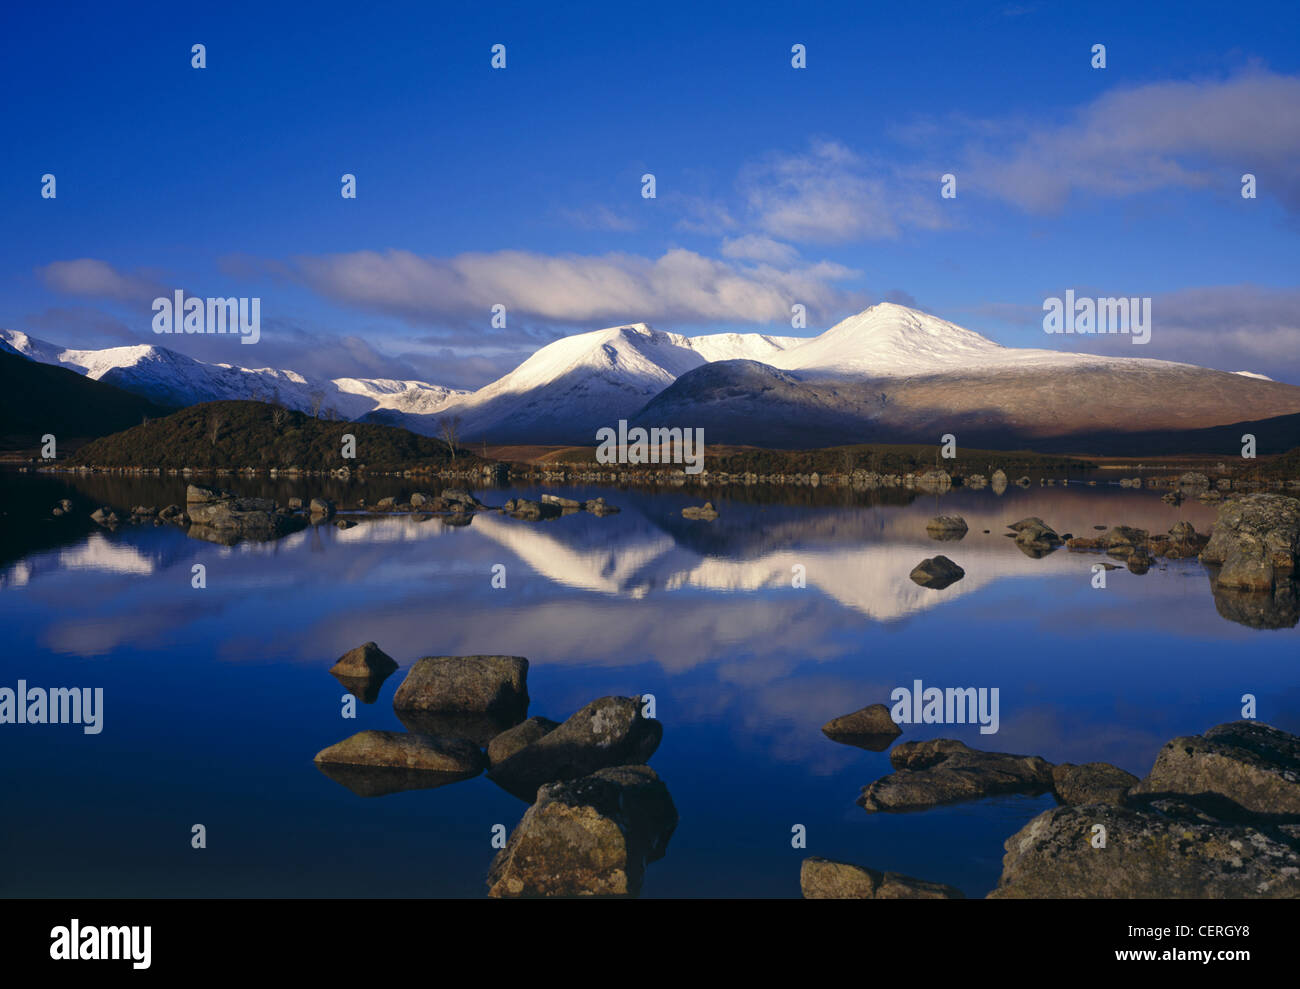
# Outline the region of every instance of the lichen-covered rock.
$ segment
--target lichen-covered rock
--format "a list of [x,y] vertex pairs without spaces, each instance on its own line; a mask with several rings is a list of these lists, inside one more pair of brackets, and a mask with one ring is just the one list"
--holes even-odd
[[367,642],[344,654],[329,671],[336,676],[356,678],[386,677],[398,668],[398,664],[373,642]]
[[498,765],[523,748],[542,738],[558,727],[559,723],[540,716],[534,716],[492,738],[487,750],[490,765]]
[[662,725],[658,720],[644,718],[639,698],[605,697],[591,702],[555,728],[492,767],[488,775],[504,789],[522,799],[531,801],[542,784],[580,778],[604,768],[645,763],[657,748],[662,737]]
[[489,868],[488,895],[494,897],[554,897],[599,896],[632,897],[640,893],[646,864],[662,857],[678,820],[677,812],[666,786],[648,766],[633,765],[604,768],[583,778],[545,785]]
[[899,744],[891,753],[891,763],[897,771],[864,787],[857,803],[868,812],[920,810],[939,805],[1008,793],[1040,794],[1052,788],[1052,765],[1039,757],[973,750],[958,740],[939,739]]
[[876,751],[884,751],[903,731],[892,719],[889,708],[882,704],[873,704],[852,713],[831,720],[822,727],[823,733],[832,740]]
[[1229,500],[1221,506],[1209,541],[1200,554],[1201,562],[1220,567],[1214,579],[1218,586],[1260,591],[1271,590],[1277,581],[1295,578],[1300,551],[1300,500],[1282,495],[1256,493]]
[[1121,805],[1126,792],[1138,782],[1138,777],[1110,764],[1096,762],[1080,765],[1066,763],[1055,765],[1052,770],[1053,789],[1058,800],[1065,805],[1077,805],[1103,803]]
[[241,498],[228,491],[193,485],[188,485],[186,512],[192,524],[188,534],[192,537],[225,544],[233,544],[241,540],[269,541],[301,529],[304,524],[301,520],[278,512],[274,500],[261,498]]
[[459,775],[468,778],[478,774],[485,768],[486,760],[480,749],[470,741],[366,729],[319,752],[313,760],[318,763],[338,764],[427,771]]
[[1264,817],[1293,817],[1300,821],[1300,738],[1256,721],[1239,721],[1214,727],[1203,735],[1174,738],[1161,749],[1148,776],[1134,787],[1134,794],[1174,794],[1191,798],[1206,798],[1220,811]]
[[[1300,896],[1300,857],[1294,838],[1277,829],[1192,820],[1156,812],[1096,804],[1076,807],[1058,807],[1044,812],[1006,841],[1001,878],[989,898],[1294,898]],[[1105,847],[1095,847],[1102,835],[1095,827],[1104,829]]]
[[1037,517],[1029,517],[1007,526],[1015,532],[1015,541],[1018,548],[1027,555],[1037,559],[1051,552],[1064,542],[1063,538],[1050,526]]
[[856,865],[811,856],[802,862],[800,875],[801,893],[806,899],[961,899],[965,896],[954,887],[893,872],[883,872]]
[[459,656],[423,657],[414,664],[394,696],[394,708],[399,711],[485,715],[515,723],[525,717],[529,700],[526,685],[528,662],[523,656]]

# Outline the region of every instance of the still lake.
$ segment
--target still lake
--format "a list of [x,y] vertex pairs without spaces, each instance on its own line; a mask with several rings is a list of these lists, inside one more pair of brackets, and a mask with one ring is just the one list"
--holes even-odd
[[[1183,518],[1205,532],[1217,514],[1214,505],[1165,505],[1157,492],[1108,485],[951,492],[940,497],[900,492],[625,489],[590,486],[498,488],[477,492],[489,506],[550,491],[578,499],[602,496],[623,511],[603,519],[583,513],[537,523],[484,512],[464,528],[402,516],[361,519],[355,528],[314,527],[275,542],[225,547],[190,538],[176,526],[99,529],[85,518],[95,506],[184,503],[183,480],[0,474],[0,686],[103,687],[103,732],[88,736],[76,725],[0,725],[0,780],[10,809],[0,826],[0,895],[48,897],[483,897],[494,824],[513,829],[527,806],[482,776],[443,787],[363,799],[317,770],[313,754],[363,728],[403,731],[390,702],[409,665],[423,655],[509,654],[529,658],[530,713],[561,720],[597,696],[653,694],[665,736],[650,764],[669,787],[681,818],[664,858],[647,867],[643,897],[798,897],[800,860],[812,854],[907,873],[982,896],[998,882],[1005,839],[1054,802],[1051,797],[1006,797],[903,815],[866,813],[854,804],[861,787],[889,771],[888,755],[833,743],[819,729],[827,720],[888,698],[896,686],[1000,688],[1000,731],[982,736],[976,725],[905,725],[901,741],[952,736],[976,748],[1040,755],[1052,762],[1107,761],[1144,776],[1164,741],[1240,718],[1244,693],[1256,696],[1260,721],[1300,732],[1294,613],[1259,629],[1232,619],[1244,610],[1212,592],[1207,572],[1196,560],[1157,561],[1145,575],[1114,569],[1096,590],[1090,566],[1106,557],[1061,550],[1033,560],[1004,535],[1007,523],[1036,514],[1063,534],[1123,523],[1162,532]],[[352,721],[342,717],[344,691],[327,671],[342,652],[371,639],[403,665]],[[411,482],[284,482],[223,480],[223,487],[280,498],[326,493],[347,502],[412,491]],[[914,564],[942,552],[967,573],[944,591],[921,588],[907,578]],[[961,542],[933,542],[924,523],[938,513],[964,515],[971,529]],[[680,509],[710,498],[722,513],[715,522],[683,520]],[[75,500],[73,516],[55,520],[49,510],[63,496]],[[191,849],[191,827],[205,825],[207,848]],[[206,589],[191,587],[193,564],[206,566]],[[794,825],[806,827],[807,849],[791,847]],[[505,564],[506,588],[492,588],[493,565]],[[806,587],[791,586],[797,565],[806,572]]]

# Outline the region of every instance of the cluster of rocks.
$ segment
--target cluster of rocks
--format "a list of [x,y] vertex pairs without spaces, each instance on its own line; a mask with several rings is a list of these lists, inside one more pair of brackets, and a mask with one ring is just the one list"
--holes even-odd
[[[112,529],[126,523],[173,523],[187,527],[190,536],[229,545],[243,540],[270,541],[301,529],[308,523],[315,525],[331,521],[339,530],[355,527],[356,519],[340,517],[336,502],[323,496],[289,498],[284,506],[269,498],[243,497],[223,489],[191,484],[187,486],[185,508],[173,504],[160,510],[142,505],[121,516],[108,505],[97,509],[90,517],[99,525]],[[438,516],[446,525],[469,526],[474,514],[490,508],[465,489],[448,488],[437,495],[417,491],[404,498],[389,495],[370,505],[362,498],[346,511],[352,516],[376,516],[407,514],[422,522]],[[600,497],[582,502],[545,493],[539,502],[511,498],[500,511],[519,519],[542,520],[581,511],[603,517],[620,511]],[[71,501],[65,498],[50,510],[55,517],[65,516],[74,509]]]
[[[90,514],[91,520],[102,527],[114,530],[120,525],[132,525],[151,524],[155,526],[171,523],[184,526],[189,524],[189,517],[179,505],[170,505],[160,510],[151,506],[135,506],[130,512],[120,516],[109,506],[100,507]],[[69,515],[72,510],[71,500],[64,499],[51,511],[56,517]]]
[[434,467],[430,465],[387,470],[365,464],[335,468],[267,467],[188,467],[176,468],[94,465],[44,465],[40,472],[57,473],[97,474],[126,476],[185,477],[204,476],[253,478],[261,476],[272,478],[324,478],[346,480],[354,476],[451,479],[479,483],[506,483],[512,475],[511,465],[503,462],[488,462],[456,467]]
[[600,517],[617,513],[621,510],[607,503],[603,497],[582,501],[544,493],[537,502],[521,498],[507,500],[501,511],[515,518],[530,521],[547,520],[584,511]]
[[[528,716],[527,659],[508,656],[423,657],[414,664],[393,697],[394,710],[408,732],[363,731],[318,753],[314,760],[323,773],[364,797],[445,785],[486,773],[489,780],[531,805],[491,865],[487,884],[490,897],[566,896],[636,896],[647,864],[664,855],[678,816],[666,786],[646,764],[662,740],[662,723],[644,715],[640,698],[610,696],[594,700],[562,722]],[[375,687],[398,666],[372,642],[343,656],[330,672],[349,679],[373,700]]]
[[228,545],[247,539],[263,541],[273,540],[303,528],[305,523],[292,515],[288,509],[279,507],[273,499],[239,497],[232,492],[190,484],[187,488],[185,513],[190,523],[187,533],[193,537]]
[[1071,551],[1103,551],[1109,556],[1124,561],[1130,571],[1136,574],[1146,574],[1155,558],[1179,559],[1196,557],[1209,540],[1208,536],[1197,532],[1191,523],[1184,520],[1176,523],[1164,534],[1153,534],[1146,530],[1123,525],[1110,527],[1095,537],[1072,537],[1065,541]]
[[[1253,720],[1216,726],[1203,735],[1174,738],[1162,748],[1144,779],[1106,763],[1052,765],[1039,757],[973,750],[958,740],[944,739],[899,744],[890,755],[894,771],[864,787],[857,803],[868,812],[907,812],[1000,794],[1052,794],[1059,805],[1037,816],[1006,841],[1001,878],[989,898],[1289,898],[1300,896],[1300,738]],[[949,886],[817,858],[805,860],[800,881],[806,898],[943,898],[961,896]]]

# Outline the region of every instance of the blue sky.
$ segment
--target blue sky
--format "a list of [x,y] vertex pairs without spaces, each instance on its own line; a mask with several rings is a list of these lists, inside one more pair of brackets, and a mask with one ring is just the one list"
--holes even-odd
[[[206,359],[323,373],[414,377],[463,387],[483,384],[561,334],[637,320],[688,334],[728,329],[810,335],[879,299],[901,300],[1012,345],[1085,348],[1258,371],[1300,384],[1300,50],[1300,14],[1294,4],[1170,5],[1016,3],[903,9],[854,3],[589,5],[344,5],[322,2],[303,12],[264,4],[132,5],[127,9],[8,8],[0,35],[0,215],[0,325],[78,347],[158,342]],[[253,349],[226,338],[159,337],[150,332],[151,299],[179,288],[200,296],[260,296],[263,340]],[[1041,329],[1043,300],[1072,288],[1079,294],[1153,297],[1152,343],[1137,349],[1125,338],[1048,337]],[[791,303],[808,306],[808,330],[790,330]],[[339,196],[342,173],[357,175],[357,199]],[[957,176],[957,199],[939,198],[943,173]],[[1258,199],[1239,195],[1244,172],[1257,175]],[[40,197],[42,174],[56,175],[57,199]],[[190,67],[192,44],[206,45],[207,68]],[[505,329],[489,325],[494,302],[508,307]],[[791,68],[793,44],[807,46],[807,69]],[[506,44],[507,68],[489,67],[495,43]],[[1092,45],[1106,44],[1106,68],[1090,67]],[[656,175],[656,199],[641,198],[643,173]]]

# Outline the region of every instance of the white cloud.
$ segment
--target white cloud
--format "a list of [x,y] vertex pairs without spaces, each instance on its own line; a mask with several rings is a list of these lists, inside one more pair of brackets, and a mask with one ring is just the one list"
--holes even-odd
[[758,234],[748,234],[724,240],[719,251],[725,257],[743,260],[750,260],[779,265],[790,265],[798,258],[799,252],[792,246]]
[[678,247],[655,259],[624,253],[552,256],[523,251],[461,254],[451,258],[425,257],[406,250],[366,251],[294,259],[293,275],[316,292],[334,301],[423,323],[487,313],[494,304],[504,304],[510,314],[568,324],[610,323],[628,320],[664,321],[673,325],[718,322],[764,323],[788,320],[792,302],[802,302],[812,315],[837,313],[855,301],[833,284],[857,274],[830,261],[787,268],[771,264],[746,265],[707,257]]
[[795,241],[827,243],[895,237],[906,226],[937,228],[944,224],[937,204],[937,178],[928,198],[895,167],[865,157],[834,141],[815,141],[804,154],[774,154],[742,170],[739,185],[755,225],[769,235]]
[[993,127],[1004,132],[994,143],[976,140],[966,149],[963,188],[990,193],[1028,210],[1058,209],[1077,191],[1119,197],[1171,187],[1202,188],[1218,182],[1235,195],[1242,172],[1254,172],[1260,179],[1261,194],[1274,194],[1291,210],[1300,209],[1300,113],[1300,77],[1255,70],[1226,80],[1162,82],[1109,91],[1079,110],[1066,124],[1040,127]]
[[57,261],[36,269],[38,275],[50,289],[64,294],[112,299],[128,302],[150,301],[171,291],[151,276],[142,273],[130,274],[121,272],[105,261],[91,258]]

